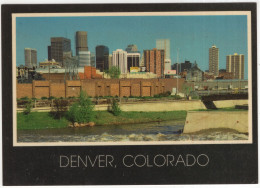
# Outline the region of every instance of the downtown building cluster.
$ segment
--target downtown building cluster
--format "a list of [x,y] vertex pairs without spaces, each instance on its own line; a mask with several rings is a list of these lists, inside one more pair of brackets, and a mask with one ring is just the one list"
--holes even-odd
[[[170,40],[168,39],[156,39],[156,48],[144,50],[142,54],[138,49],[136,45],[132,44],[128,45],[125,50],[121,49],[117,49],[111,53],[109,51],[109,47],[105,45],[96,45],[94,53],[89,51],[88,40],[88,33],[85,31],[77,31],[75,34],[75,46],[76,54],[73,56],[70,39],[62,37],[50,37],[50,45],[47,47],[48,51],[48,61],[41,62],[37,66],[37,49],[25,48],[24,52],[25,58],[25,67],[36,69],[36,72],[44,72],[44,70],[50,73],[50,69],[57,69],[56,73],[65,73],[65,79],[105,78],[109,78],[104,73],[114,66],[119,69],[123,78],[134,78],[142,74],[142,78],[184,78],[188,81],[198,81],[220,79],[244,79],[244,55],[235,53],[232,55],[226,55],[226,69],[219,69],[219,49],[214,44],[209,50],[209,70],[204,72],[201,70],[196,62],[192,63],[186,60],[182,63],[178,62],[172,65],[171,59]],[[66,74],[70,75],[66,77]]]

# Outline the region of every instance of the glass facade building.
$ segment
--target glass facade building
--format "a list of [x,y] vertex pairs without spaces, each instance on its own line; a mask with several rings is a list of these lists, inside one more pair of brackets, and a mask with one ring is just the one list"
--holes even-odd
[[102,72],[104,72],[104,70],[108,70],[109,68],[109,64],[108,60],[109,54],[109,48],[106,46],[102,45],[98,45],[97,47],[96,45],[96,69],[98,69]]

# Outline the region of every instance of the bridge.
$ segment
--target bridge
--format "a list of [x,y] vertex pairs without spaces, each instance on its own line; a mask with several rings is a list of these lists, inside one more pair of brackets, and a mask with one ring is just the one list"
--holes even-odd
[[201,100],[207,109],[217,109],[213,101],[224,100],[235,100],[244,99],[248,99],[248,90],[246,89],[237,89],[233,90],[229,89],[225,89],[221,90],[200,90],[194,91],[190,94],[196,94],[194,95],[200,96]]

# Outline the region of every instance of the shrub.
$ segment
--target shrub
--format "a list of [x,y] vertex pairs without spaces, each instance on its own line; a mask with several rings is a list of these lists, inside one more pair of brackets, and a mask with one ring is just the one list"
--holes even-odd
[[121,110],[118,103],[114,98],[112,102],[112,107],[111,111],[113,115],[117,116],[120,115],[121,111]]
[[65,115],[65,114],[68,110],[68,104],[69,104],[67,100],[57,99],[56,98],[53,102],[53,104],[54,104],[50,113],[56,118],[62,119],[60,118]]
[[90,99],[85,92],[82,91],[80,92],[79,101],[74,103],[69,109],[68,114],[68,120],[72,122],[85,123],[93,121],[95,116],[94,110],[94,106],[91,101]]
[[51,96],[47,99],[50,100],[55,99],[55,97]]
[[49,99],[48,98],[44,96],[45,97],[41,97],[42,101],[43,100]]
[[27,96],[25,97],[20,98],[20,100],[29,100],[29,98]]
[[29,99],[25,105],[25,107],[23,111],[23,114],[27,115],[31,112],[32,106],[32,101],[30,100]]

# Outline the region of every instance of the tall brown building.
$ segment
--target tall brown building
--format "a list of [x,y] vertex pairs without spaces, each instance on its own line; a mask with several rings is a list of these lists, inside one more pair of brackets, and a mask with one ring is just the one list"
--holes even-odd
[[214,76],[218,76],[219,72],[219,49],[214,45],[210,48],[209,49],[209,71],[211,74],[212,72]]
[[244,55],[242,54],[238,55],[240,54],[234,53],[234,55],[230,55],[226,56],[226,72],[234,73],[233,74],[234,79],[244,79]]
[[164,76],[165,62],[165,54],[164,50],[158,50],[155,48],[151,50],[144,50],[144,63],[147,72],[152,72],[156,74],[157,74],[158,79],[159,78]]
[[71,49],[71,43],[70,39],[65,38],[61,37],[52,37],[51,40],[51,45],[50,56],[51,58],[49,59],[54,59],[55,61],[60,63],[62,67],[63,65],[64,67],[63,63],[65,58],[70,56],[70,58],[72,54]]
[[87,38],[87,32],[85,31],[77,31],[76,34],[76,55],[79,55],[79,52],[82,51],[88,51]]

